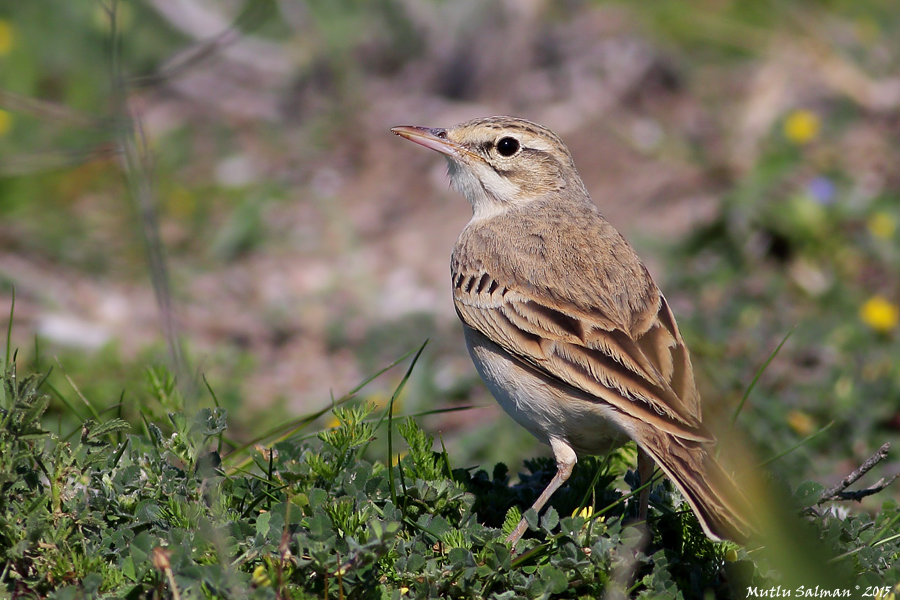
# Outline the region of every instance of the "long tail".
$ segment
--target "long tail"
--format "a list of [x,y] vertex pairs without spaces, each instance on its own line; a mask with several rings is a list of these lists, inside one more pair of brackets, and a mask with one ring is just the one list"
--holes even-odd
[[732,478],[710,453],[712,446],[706,443],[683,440],[661,431],[645,431],[636,442],[648,454],[673,482],[688,502],[701,524],[706,535],[717,541],[725,539],[744,545],[755,529],[751,520],[753,511],[749,501]]

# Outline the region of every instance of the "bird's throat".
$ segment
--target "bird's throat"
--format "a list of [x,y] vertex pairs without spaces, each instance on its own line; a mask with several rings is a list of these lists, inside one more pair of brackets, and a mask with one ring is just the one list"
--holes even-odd
[[490,218],[506,211],[509,207],[509,202],[502,199],[512,190],[504,189],[510,185],[504,182],[496,175],[492,178],[480,177],[467,165],[463,165],[448,157],[448,172],[452,186],[467,199],[473,209],[473,221]]

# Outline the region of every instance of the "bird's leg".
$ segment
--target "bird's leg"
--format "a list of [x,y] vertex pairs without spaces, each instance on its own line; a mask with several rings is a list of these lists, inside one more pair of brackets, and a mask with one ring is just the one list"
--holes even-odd
[[[638,446],[637,459],[637,467],[641,487],[649,482],[652,476],[655,466],[651,457]],[[641,492],[639,498],[638,522],[645,522],[647,518],[649,501],[651,486],[647,486]]]
[[[532,506],[535,512],[539,513],[543,507],[556,490],[570,477],[577,460],[575,452],[567,443],[557,439],[551,439],[551,445],[557,464],[557,473]],[[527,520],[523,517],[515,529],[506,540],[514,548],[524,534],[528,527]]]

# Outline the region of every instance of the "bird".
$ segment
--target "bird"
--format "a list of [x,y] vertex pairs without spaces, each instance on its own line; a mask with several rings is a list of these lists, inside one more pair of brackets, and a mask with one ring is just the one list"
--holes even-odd
[[[532,507],[537,513],[570,476],[579,456],[604,455],[633,439],[638,448],[638,470],[644,484],[656,463],[687,500],[709,539],[745,543],[754,529],[747,497],[715,457],[715,437],[704,424],[690,356],[671,309],[643,262],[622,235],[604,218],[588,192],[563,141],[548,128],[518,117],[495,116],[470,120],[446,129],[399,125],[391,132],[445,156],[451,185],[472,204],[472,216],[457,239],[451,258],[451,278],[454,307],[463,327],[467,349],[482,380],[506,413],[552,450],[558,471]],[[529,527],[524,517],[506,541],[514,548]],[[648,490],[639,510],[646,517]]]

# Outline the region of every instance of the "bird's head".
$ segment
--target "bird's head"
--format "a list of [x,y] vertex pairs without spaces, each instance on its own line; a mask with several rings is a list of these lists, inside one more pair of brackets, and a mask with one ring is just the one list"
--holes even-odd
[[502,213],[510,208],[537,200],[557,198],[587,199],[587,193],[564,143],[550,130],[529,121],[513,117],[501,116],[475,119],[446,129],[405,126],[391,128],[395,134],[445,155],[449,163],[449,173],[453,186],[469,200],[473,207],[476,219]]

